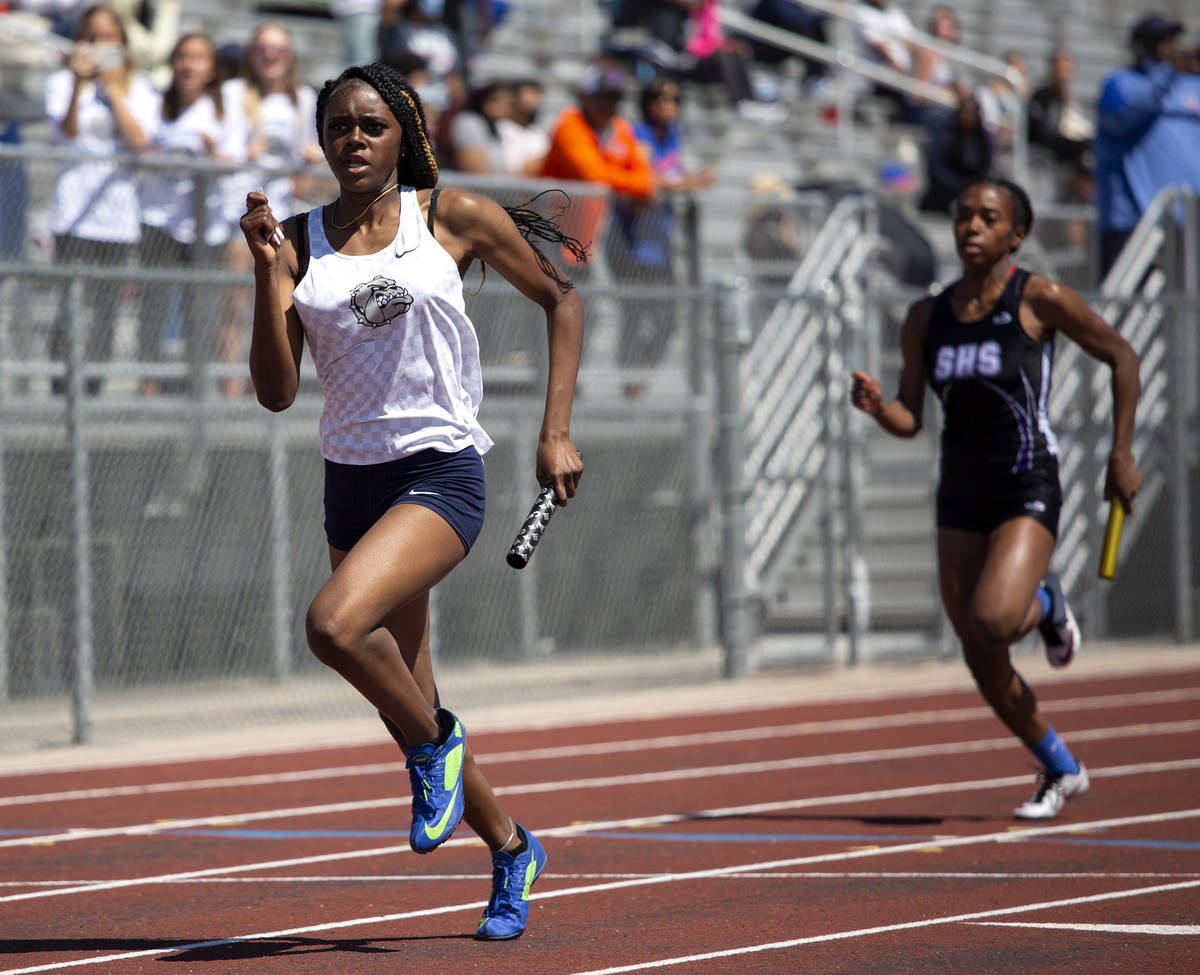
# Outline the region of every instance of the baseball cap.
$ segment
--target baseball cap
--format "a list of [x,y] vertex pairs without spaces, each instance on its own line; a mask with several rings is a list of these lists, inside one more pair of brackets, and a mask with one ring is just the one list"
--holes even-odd
[[1142,18],[1132,26],[1130,37],[1132,41],[1154,42],[1181,33],[1184,25],[1176,21],[1171,20],[1157,13],[1152,13]]
[[593,65],[586,69],[579,83],[578,90],[580,94],[594,96],[609,96],[620,97],[625,91],[625,79],[623,74],[616,68]]

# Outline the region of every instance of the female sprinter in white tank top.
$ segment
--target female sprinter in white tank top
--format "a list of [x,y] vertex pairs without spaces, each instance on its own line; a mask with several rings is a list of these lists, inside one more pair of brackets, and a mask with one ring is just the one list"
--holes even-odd
[[484,499],[481,455],[492,443],[476,419],[482,388],[477,340],[463,305],[461,276],[476,258],[491,266],[546,311],[549,343],[548,391],[535,463],[538,483],[552,483],[560,504],[572,498],[584,466],[570,436],[570,419],[583,334],[583,303],[574,289],[522,234],[532,233],[581,250],[548,222],[466,191],[436,191],[437,171],[419,98],[401,74],[381,64],[350,68],[322,89],[316,107],[318,137],[341,193],[335,202],[278,224],[263,193],[250,193],[241,225],[254,260],[255,300],[249,368],[258,400],[272,412],[288,408],[297,393],[302,346],[308,343],[325,397],[320,440],[326,468],[325,511],[332,575],[310,604],[305,624],[311,650],[372,702],[407,755],[414,802],[409,844],[421,854],[441,845],[463,817],[493,852],[493,890],[475,936],[489,941],[517,937],[526,925],[530,886],[546,865],[546,854],[539,841],[504,812],[474,761],[459,720],[439,705],[429,648],[429,590],[466,555],[482,524]]

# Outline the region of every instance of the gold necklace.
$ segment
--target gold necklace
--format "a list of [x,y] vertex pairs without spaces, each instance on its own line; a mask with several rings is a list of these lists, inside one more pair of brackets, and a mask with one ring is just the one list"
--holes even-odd
[[341,230],[349,228],[359,220],[370,210],[373,205],[389,193],[400,188],[398,183],[390,186],[378,195],[356,216],[346,223],[340,224],[330,220],[330,225],[335,229]]

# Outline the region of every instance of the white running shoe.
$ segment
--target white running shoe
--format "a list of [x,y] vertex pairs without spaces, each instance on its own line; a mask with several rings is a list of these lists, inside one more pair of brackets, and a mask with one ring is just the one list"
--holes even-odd
[[1055,818],[1062,808],[1067,798],[1081,795],[1088,791],[1090,783],[1085,766],[1081,762],[1077,773],[1039,774],[1039,788],[1033,797],[1019,806],[1014,811],[1014,818],[1029,820],[1046,820]]
[[1041,584],[1051,593],[1051,609],[1047,620],[1039,625],[1039,630],[1044,642],[1047,659],[1051,666],[1057,668],[1065,667],[1071,662],[1081,643],[1081,632],[1064,594],[1060,581],[1056,574],[1047,572]]

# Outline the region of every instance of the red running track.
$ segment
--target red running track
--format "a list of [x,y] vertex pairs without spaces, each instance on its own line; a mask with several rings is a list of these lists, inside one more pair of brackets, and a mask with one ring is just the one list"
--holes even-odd
[[467,734],[508,810],[540,836],[549,852],[549,868],[535,887],[527,933],[517,942],[483,945],[470,937],[489,891],[488,855],[466,826],[434,855],[419,857],[407,850],[407,782],[398,754],[381,733],[380,745],[0,778],[0,975],[37,972],[140,973],[464,973],[560,975],[658,971],[694,974],[814,973],[1181,973],[1200,969],[1200,662],[1136,677],[1065,679],[1041,689],[1042,708],[1092,773],[1092,789],[1047,825],[1017,824],[1010,810],[1034,791],[1032,760],[970,692],[909,692],[746,710],[699,713],[512,733]]

